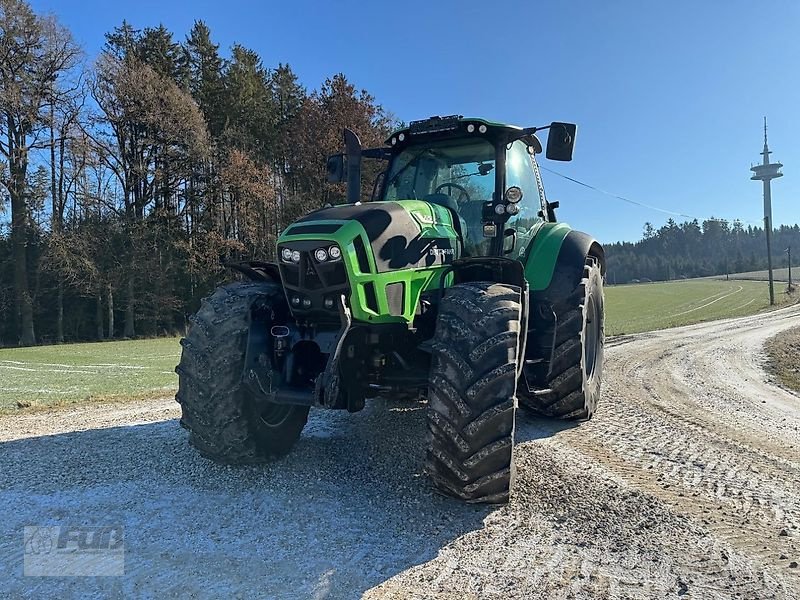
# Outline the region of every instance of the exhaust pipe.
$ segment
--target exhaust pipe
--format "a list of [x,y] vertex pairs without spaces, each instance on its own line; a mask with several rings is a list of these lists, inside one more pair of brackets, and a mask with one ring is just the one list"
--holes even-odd
[[345,127],[344,132],[345,149],[347,164],[347,202],[351,204],[360,202],[362,145],[356,133]]

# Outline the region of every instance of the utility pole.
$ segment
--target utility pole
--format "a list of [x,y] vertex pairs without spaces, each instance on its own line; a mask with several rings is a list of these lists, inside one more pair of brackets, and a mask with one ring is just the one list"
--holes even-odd
[[771,200],[771,180],[782,176],[780,169],[783,165],[780,163],[769,163],[769,157],[770,153],[767,143],[767,120],[764,116],[764,145],[762,153],[763,159],[762,164],[751,166],[750,170],[754,173],[750,180],[759,180],[763,182],[764,217],[769,275],[769,288],[770,304],[774,305],[775,301],[774,296],[774,284],[771,251],[772,215]]
[[791,262],[791,245],[786,250],[788,258],[788,289],[790,293],[793,289],[792,285]]

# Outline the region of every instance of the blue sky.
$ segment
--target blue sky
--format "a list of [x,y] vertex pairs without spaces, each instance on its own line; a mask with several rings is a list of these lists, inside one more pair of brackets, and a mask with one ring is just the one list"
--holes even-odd
[[[772,183],[774,223],[800,223],[800,143],[800,8],[799,2],[695,1],[650,2],[611,0],[489,2],[482,1],[322,2],[295,0],[278,2],[109,0],[56,1],[32,0],[36,11],[55,13],[93,58],[103,45],[103,34],[127,19],[135,28],[163,24],[182,40],[196,18],[206,21],[223,51],[236,41],[259,52],[267,66],[289,63],[309,89],[336,72],[344,72],[357,86],[366,88],[388,109],[405,121],[437,114],[480,116],[527,126],[558,120],[577,122],[579,130],[574,162],[543,165],[613,193],[668,210],[700,217],[714,216],[756,222],[763,218],[760,183],[749,180],[751,163],[761,160],[762,115],[768,115],[772,156],[785,164],[784,177]],[[639,239],[645,220],[661,226],[669,215],[624,203],[545,173],[549,199],[560,200],[559,218],[608,242]]]

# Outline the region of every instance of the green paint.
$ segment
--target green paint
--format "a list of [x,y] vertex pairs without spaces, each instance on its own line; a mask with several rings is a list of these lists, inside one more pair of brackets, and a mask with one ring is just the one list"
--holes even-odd
[[[409,323],[413,321],[422,292],[439,286],[442,271],[446,267],[438,265],[428,268],[406,268],[378,274],[371,245],[365,230],[357,220],[325,220],[313,222],[317,224],[340,224],[342,228],[331,234],[304,234],[294,235],[283,233],[278,240],[278,244],[293,241],[319,241],[325,243],[335,242],[342,250],[342,258],[351,288],[349,303],[353,320],[377,324],[390,323]],[[419,239],[435,239],[446,238],[452,240],[452,246],[456,248],[457,233],[453,225],[453,217],[450,211],[444,207],[419,200],[402,200],[396,202],[405,208],[420,226]],[[403,315],[390,315],[386,287],[391,283],[404,283]],[[366,250],[370,269],[366,274],[359,268],[354,242],[360,237]],[[371,282],[374,286],[378,308],[377,313],[367,307],[364,285]]]
[[[387,323],[408,323],[413,322],[421,293],[439,287],[444,267],[440,265],[427,268],[406,268],[378,274],[371,244],[364,229],[357,220],[325,220],[314,222],[318,224],[337,224],[342,226],[333,234],[310,234],[288,235],[284,232],[279,238],[278,243],[294,241],[318,241],[322,244],[337,243],[343,251],[342,258],[351,288],[349,301],[353,320],[378,324]],[[529,253],[523,258],[525,275],[533,291],[539,291],[547,288],[551,281],[559,252],[564,239],[571,229],[566,223],[541,223],[536,229]],[[401,200],[396,202],[406,209],[420,227],[419,239],[450,239],[457,253],[457,235],[453,222],[453,215],[446,207],[418,200]],[[400,282],[404,284],[404,310],[402,315],[390,315],[386,289],[388,285]],[[367,251],[369,272],[361,272],[354,245],[356,238],[360,237]],[[374,284],[378,310],[374,311],[367,307],[365,286],[368,282]],[[447,285],[452,285],[452,277],[448,277]]]
[[541,291],[548,287],[552,278],[560,249],[565,238],[571,230],[570,226],[565,223],[543,223],[538,228],[531,243],[532,247],[525,260],[525,276],[532,291]]

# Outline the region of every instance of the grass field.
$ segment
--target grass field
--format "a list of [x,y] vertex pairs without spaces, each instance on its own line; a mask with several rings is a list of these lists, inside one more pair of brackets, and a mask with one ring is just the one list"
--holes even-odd
[[[723,281],[705,279],[645,284],[610,286],[606,288],[606,335],[629,334],[690,324],[716,319],[748,315],[769,308],[768,283],[760,281]],[[787,303],[790,299],[784,292],[785,286],[776,286],[776,303]]]
[[[0,412],[90,401],[107,401],[172,396],[177,385],[177,377],[173,371],[181,352],[177,337],[158,339],[0,349]],[[634,333],[722,318],[752,314],[768,307],[767,283],[751,281],[719,281],[706,279],[664,283],[612,286],[606,288],[607,335]],[[776,297],[785,302],[787,294],[779,293]]]
[[73,344],[66,345],[0,349],[0,411],[4,410],[88,401],[124,400],[172,395],[177,384],[177,377],[174,371],[180,351],[177,337],[157,339]]

